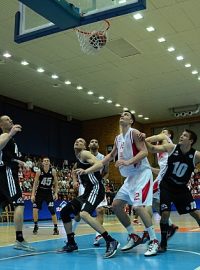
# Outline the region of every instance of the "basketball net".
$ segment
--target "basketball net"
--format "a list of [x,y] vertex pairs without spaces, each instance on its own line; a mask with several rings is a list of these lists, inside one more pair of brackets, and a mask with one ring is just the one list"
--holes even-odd
[[110,25],[109,21],[105,20],[100,22],[94,25],[96,26],[98,25],[98,30],[89,30],[91,29],[95,26],[93,25],[91,25],[81,26],[77,28],[74,29],[77,35],[80,45],[82,51],[87,54],[95,54],[106,45],[108,38],[108,31],[110,27]]

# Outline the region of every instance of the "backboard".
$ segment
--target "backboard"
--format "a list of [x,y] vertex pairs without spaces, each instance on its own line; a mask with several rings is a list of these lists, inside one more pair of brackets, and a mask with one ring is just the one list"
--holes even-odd
[[84,25],[126,14],[141,10],[146,8],[146,0],[67,0],[69,1],[63,0],[19,0],[19,10],[16,14],[15,19],[15,42],[19,43],[28,41],[40,37]]

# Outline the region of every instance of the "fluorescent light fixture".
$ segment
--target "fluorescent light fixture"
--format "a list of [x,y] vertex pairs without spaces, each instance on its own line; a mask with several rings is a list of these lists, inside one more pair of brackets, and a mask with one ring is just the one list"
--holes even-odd
[[88,91],[87,94],[89,95],[93,95],[94,94],[93,91]]
[[66,85],[71,85],[71,81],[67,80],[64,82]]
[[99,96],[99,99],[102,100],[104,99],[104,96]]
[[112,103],[112,100],[108,99],[107,102],[108,103]]
[[194,75],[198,74],[198,71],[197,70],[193,70],[192,73]]
[[40,67],[41,68],[37,68],[37,72],[42,73],[45,71],[44,69]]
[[149,120],[149,117],[144,117],[144,120]]
[[170,52],[176,51],[175,50],[175,48],[173,47],[168,47],[168,49],[166,49]]
[[161,38],[158,38],[158,42],[160,42],[161,43],[166,41],[167,40],[163,37],[159,37]]
[[131,113],[133,114],[137,113],[133,110],[131,110]]
[[144,18],[143,17],[141,13],[137,13],[133,15],[134,19],[137,20]]
[[200,80],[200,76],[199,75],[198,80]]
[[10,58],[12,55],[8,52],[6,52],[2,55],[6,58]]
[[58,75],[54,74],[52,74],[51,77],[53,79],[58,79],[59,78]]
[[127,2],[126,0],[119,0],[118,4],[119,2],[119,4],[123,4]]
[[84,88],[81,86],[77,86],[76,89],[78,90],[82,90]]
[[22,62],[21,60],[21,65],[24,65],[25,66],[30,64],[25,60],[23,60]]
[[141,114],[139,114],[138,117],[141,118],[144,116]]
[[118,104],[115,104],[116,107],[120,107],[121,105],[117,103]]
[[185,58],[181,55],[180,55],[175,58],[179,61],[185,60],[183,59]]
[[191,64],[190,63],[186,63],[185,66],[186,68],[191,67]]
[[153,26],[150,26],[145,29],[149,32],[151,32],[155,31],[155,28]]
[[123,108],[124,111],[128,111],[128,108],[126,107]]

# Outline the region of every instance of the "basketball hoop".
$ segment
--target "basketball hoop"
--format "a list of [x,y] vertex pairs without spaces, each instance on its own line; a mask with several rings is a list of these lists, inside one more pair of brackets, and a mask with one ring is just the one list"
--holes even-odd
[[[106,45],[108,36],[108,29],[110,28],[110,24],[109,21],[105,20],[101,22],[99,22],[99,30],[95,30],[89,31],[84,29],[87,27],[88,29],[88,25],[73,29],[76,31],[76,32],[80,45],[82,51],[87,54],[95,54],[102,48]],[[90,27],[92,27],[91,24]]]

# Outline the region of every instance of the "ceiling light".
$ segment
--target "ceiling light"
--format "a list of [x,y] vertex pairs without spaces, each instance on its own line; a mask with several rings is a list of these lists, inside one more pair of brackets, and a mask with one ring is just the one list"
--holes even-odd
[[161,38],[158,38],[158,42],[160,42],[161,43],[166,41],[167,40],[163,37],[159,37]]
[[198,80],[200,80],[200,76],[199,75]]
[[128,111],[128,108],[126,107],[123,108],[124,111]]
[[186,69],[187,68],[192,66],[190,65],[192,64],[189,63],[185,64]]
[[137,13],[133,15],[134,19],[137,20],[144,18],[143,17],[141,13]]
[[151,32],[155,31],[155,28],[153,26],[150,26],[145,29],[149,32]]
[[175,50],[175,48],[173,47],[168,47],[168,49],[166,49],[170,52],[176,51]]
[[108,99],[110,100],[107,100],[107,103],[112,103],[112,100]]
[[141,114],[137,116],[140,118],[142,118],[144,116]]
[[144,120],[149,120],[149,117],[144,117]]
[[26,61],[24,59],[22,62],[21,60],[21,65],[24,65],[25,66],[30,64]]
[[93,91],[88,91],[87,94],[89,95],[93,95],[94,94]]
[[70,85],[71,83],[72,82],[68,80],[64,82],[66,85]]
[[120,1],[117,3],[122,4],[126,3],[126,0],[118,0]]
[[198,71],[197,70],[193,70],[192,73],[194,75],[198,74]]
[[99,96],[99,99],[102,100],[104,99],[104,96]]
[[58,79],[59,78],[58,75],[54,74],[52,74],[51,77],[53,79]]
[[12,55],[8,52],[7,52],[2,55],[6,58],[10,58]]
[[43,68],[39,68],[38,67],[37,72],[42,73],[45,71]]
[[181,61],[185,58],[181,55],[180,55],[175,58],[179,61]]
[[133,110],[130,111],[132,112],[130,113],[135,114],[135,111]]
[[81,86],[77,86],[76,89],[78,90],[82,90],[84,88]]
[[117,103],[118,104],[115,104],[116,107],[120,107],[121,105]]

